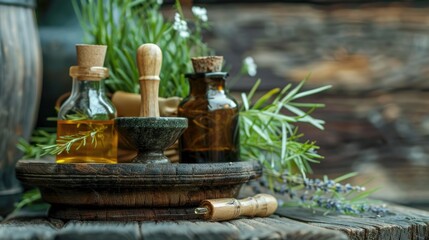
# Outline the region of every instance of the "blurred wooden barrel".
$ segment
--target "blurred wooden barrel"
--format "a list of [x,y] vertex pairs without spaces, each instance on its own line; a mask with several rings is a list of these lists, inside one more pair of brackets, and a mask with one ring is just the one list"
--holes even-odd
[[13,205],[19,196],[21,191],[21,187],[15,177],[15,165],[17,161],[22,155],[16,147],[17,142],[20,137],[27,139],[30,137],[37,115],[41,86],[42,67],[41,52],[34,12],[35,4],[35,0],[0,0],[0,118],[0,215],[3,215],[13,209]]

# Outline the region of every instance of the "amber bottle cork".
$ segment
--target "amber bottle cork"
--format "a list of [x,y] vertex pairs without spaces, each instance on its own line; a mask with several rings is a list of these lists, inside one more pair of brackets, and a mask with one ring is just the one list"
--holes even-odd
[[196,73],[197,73],[218,72],[220,72],[222,67],[223,61],[223,57],[221,56],[205,56],[203,57],[197,57],[191,58],[195,74]]

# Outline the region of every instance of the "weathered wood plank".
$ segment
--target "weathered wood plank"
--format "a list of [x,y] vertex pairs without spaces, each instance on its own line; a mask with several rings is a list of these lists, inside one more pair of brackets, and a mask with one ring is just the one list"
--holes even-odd
[[262,218],[258,221],[264,222],[272,226],[276,227],[285,231],[286,233],[286,239],[313,240],[321,240],[325,239],[334,240],[343,240],[348,238],[344,233],[337,231],[333,231],[326,229],[299,222],[289,219],[281,217],[275,215],[268,218]]
[[[258,76],[263,79],[260,89],[283,86],[285,80],[299,81],[312,71],[312,78],[307,84],[321,85],[333,84],[332,90],[343,94],[405,87],[420,88],[427,85],[426,76],[428,61],[427,55],[421,53],[428,50],[428,4],[419,4],[418,7],[408,3],[401,4],[378,0],[378,4],[338,4],[334,6],[326,6],[307,4],[262,3],[256,4],[230,4],[225,9],[221,4],[209,6],[210,20],[213,26],[206,40],[220,54],[231,64],[231,75],[233,76],[240,71],[242,59],[247,56],[253,56],[258,67]],[[231,86],[232,89],[248,91],[253,83],[249,77],[241,76],[242,80]],[[240,36],[248,41],[243,41],[235,36]]]
[[141,228],[143,239],[207,239],[286,239],[309,240],[314,239],[321,240],[325,239],[334,240],[343,240],[348,239],[346,235],[338,231],[334,231],[316,227],[289,219],[276,217],[278,218],[261,218],[247,219],[245,218],[221,223],[196,221],[196,222],[185,221],[171,222],[143,222]]
[[[211,240],[224,239],[240,239],[239,232],[238,232],[219,223],[182,221],[174,222],[143,222],[140,227],[137,222],[92,222],[70,221],[63,226],[55,221],[42,218],[19,218],[0,224],[0,239],[39,239],[48,240],[53,239],[58,240],[79,239],[86,240],[84,239],[93,240],[116,239],[120,240],[125,239],[205,239]],[[58,230],[58,226],[63,227]]]
[[285,232],[280,229],[275,228],[267,224],[260,222],[255,219],[241,219],[239,220],[234,220],[235,224],[242,225],[246,225],[251,227],[255,230],[250,232],[244,231],[242,232],[243,236],[247,239],[252,239],[257,237],[257,239],[284,239],[285,237]]
[[52,221],[46,218],[29,218],[22,217],[9,220],[0,224],[0,239],[9,240],[19,239],[20,240],[47,240],[54,239],[56,233],[59,227],[63,226],[62,222],[58,220],[56,221]]
[[152,239],[156,240],[171,239],[183,240],[194,239],[215,240],[238,239],[240,238],[239,233],[235,230],[219,223],[213,222],[204,222],[198,221],[194,222],[188,221],[178,221],[176,222],[143,222],[141,226],[141,230],[143,239]]
[[421,210],[392,205],[388,207],[392,213],[383,217],[369,216],[360,217],[330,214],[326,215],[299,208],[279,208],[277,214],[267,218],[245,218],[224,222],[185,221],[143,222],[116,222],[94,221],[90,222],[70,221],[65,224],[60,220],[52,219],[40,216],[32,217],[19,216],[6,220],[0,224],[0,239],[45,239],[49,240],[86,239],[164,239],[207,239],[211,240],[224,239],[286,239],[313,240],[377,239],[381,240],[408,239],[429,239],[429,213]]
[[240,219],[221,223],[240,232],[240,239],[278,239],[315,240],[322,240],[326,239],[333,240],[343,240],[348,239],[346,235],[338,231],[334,231],[317,227],[289,219],[275,216],[268,218]]
[[244,222],[240,220],[233,220],[235,221],[222,222],[222,224],[227,226],[239,232],[240,236],[240,239],[256,239],[254,240],[263,239],[275,239],[272,232],[270,230],[266,229],[260,229],[256,228],[250,224]]
[[65,224],[63,228],[58,231],[55,235],[55,240],[72,240],[76,239],[83,240],[125,240],[123,239],[132,240],[142,240],[138,222],[102,222],[96,221],[92,222],[70,221]]
[[391,206],[390,209],[392,213],[385,216],[378,217],[376,216],[369,216],[363,217],[355,216],[337,215],[333,214],[329,215],[325,215],[318,213],[312,213],[310,210],[298,208],[279,208],[276,213],[280,215],[316,226],[342,231],[348,235],[350,239],[408,239],[429,239],[429,213],[427,212],[403,207]]

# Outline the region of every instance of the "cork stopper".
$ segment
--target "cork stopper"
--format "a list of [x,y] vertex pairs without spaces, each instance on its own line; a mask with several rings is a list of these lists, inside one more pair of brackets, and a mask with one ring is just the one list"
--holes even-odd
[[79,67],[102,67],[104,64],[105,57],[107,48],[107,46],[103,45],[94,45],[82,44],[78,44],[76,45],[77,57],[77,62]]
[[223,61],[223,56],[204,56],[202,57],[197,57],[191,58],[191,59],[195,73],[219,72],[220,72],[222,67]]
[[107,46],[103,45],[96,45],[80,44],[76,44],[77,60],[77,66],[71,66],[69,72],[70,76],[79,80],[85,80],[96,81],[104,79],[109,76],[108,69],[103,67],[107,48]]

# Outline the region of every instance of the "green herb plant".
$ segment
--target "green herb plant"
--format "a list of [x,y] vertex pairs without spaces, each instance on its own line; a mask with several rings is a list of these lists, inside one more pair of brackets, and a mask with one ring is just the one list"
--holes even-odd
[[82,0],[80,1],[73,1],[76,14],[86,35],[86,43],[107,45],[106,65],[110,70],[110,77],[106,82],[107,87],[112,91],[122,91],[134,93],[139,93],[138,81],[139,77],[137,67],[135,63],[136,55],[136,50],[142,43],[156,43],[163,51],[163,66],[169,66],[163,68],[160,78],[164,80],[160,82],[159,96],[164,97],[177,96],[182,97],[186,96],[189,88],[184,73],[193,71],[189,61],[190,57],[196,55],[206,55],[212,52],[201,39],[201,32],[209,27],[205,19],[195,14],[192,23],[193,33],[184,18],[180,3],[175,4],[177,12],[173,21],[164,18],[160,10],[160,2],[153,0],[145,0],[100,1]]
[[30,142],[27,142],[25,139],[21,138],[18,141],[17,148],[23,152],[25,159],[30,159],[32,158],[39,159],[41,156],[46,155],[44,150],[42,146],[47,145],[56,145],[56,128],[40,128],[35,130],[34,130],[30,139]]
[[323,131],[324,120],[313,118],[310,114],[315,110],[325,106],[319,103],[308,103],[302,102],[302,98],[322,92],[330,88],[332,86],[325,86],[309,90],[303,90],[304,83],[308,80],[308,77],[295,87],[290,84],[281,89],[275,88],[267,92],[254,101],[254,96],[261,82],[259,79],[248,94],[242,93],[243,108],[240,112],[240,133],[241,155],[242,159],[257,159],[264,167],[264,176],[257,186],[252,186],[255,192],[260,192],[260,186],[267,187],[272,191],[293,201],[282,201],[284,205],[297,205],[314,209],[320,209],[348,214],[358,214],[364,212],[369,212],[382,215],[387,210],[378,202],[366,199],[374,190],[367,191],[364,187],[341,183],[341,182],[357,175],[356,173],[349,173],[335,179],[330,179],[326,176],[322,179],[312,179],[307,176],[312,173],[311,164],[318,163],[323,157],[317,153],[318,147],[314,141],[300,141],[304,136],[298,130],[296,123],[308,123]]
[[[310,179],[311,164],[318,163],[323,157],[317,153],[318,147],[314,141],[303,140],[304,136],[299,131],[296,123],[306,123],[323,130],[324,121],[312,117],[311,112],[325,106],[319,103],[306,103],[302,101],[305,97],[322,92],[331,87],[327,86],[309,90],[303,90],[304,83],[309,79],[305,79],[295,87],[290,84],[282,88],[275,88],[261,95],[258,90],[262,80],[258,80],[250,92],[241,94],[242,106],[239,117],[240,125],[241,158],[245,160],[257,160],[264,166],[264,177],[253,187],[256,193],[265,187],[278,194],[286,196],[295,201],[286,201],[285,204],[297,204],[310,208],[319,208],[331,211],[356,214],[369,210],[378,214],[386,209],[367,204],[366,198],[371,192],[362,187],[341,183],[345,180],[356,175],[354,172],[335,179]],[[160,97],[178,96],[183,97],[190,91],[183,74],[192,71],[189,59],[193,56],[200,56],[214,53],[205,45],[201,33],[209,28],[206,9],[197,7],[192,7],[193,17],[186,20],[179,2],[175,4],[176,14],[174,19],[167,19],[162,14],[159,1],[151,0],[96,1],[81,0],[73,2],[76,13],[86,35],[86,42],[90,44],[103,44],[108,46],[106,65],[110,70],[110,78],[105,82],[110,91],[122,91],[138,93],[139,89],[137,68],[135,64],[135,52],[141,43],[156,43],[163,51],[163,67],[161,75]],[[69,149],[71,144],[79,140],[83,144],[93,135],[86,134],[60,139],[56,147],[44,147],[34,150],[29,144],[21,142],[19,148],[29,156],[39,157],[44,150],[53,155]],[[240,72],[256,76],[256,65],[253,58],[247,57]],[[36,131],[38,135],[42,134],[47,142],[52,143],[52,135]],[[33,143],[43,144],[40,138]]]

